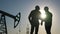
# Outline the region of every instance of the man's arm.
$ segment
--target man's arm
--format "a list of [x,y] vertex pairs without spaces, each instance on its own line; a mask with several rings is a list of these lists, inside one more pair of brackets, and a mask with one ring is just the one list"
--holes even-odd
[[28,17],[30,24],[32,24],[31,21],[32,23],[31,19],[32,21],[32,13],[33,15],[32,10]]
[[28,17],[29,21],[32,19],[30,19],[32,16],[32,12],[31,12]]
[[28,18],[30,22],[30,13],[28,17]]

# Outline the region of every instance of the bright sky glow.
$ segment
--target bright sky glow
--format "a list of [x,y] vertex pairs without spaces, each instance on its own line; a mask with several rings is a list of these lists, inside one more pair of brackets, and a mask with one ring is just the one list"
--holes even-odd
[[46,15],[44,10],[40,10],[41,12],[41,18],[44,19],[46,18]]

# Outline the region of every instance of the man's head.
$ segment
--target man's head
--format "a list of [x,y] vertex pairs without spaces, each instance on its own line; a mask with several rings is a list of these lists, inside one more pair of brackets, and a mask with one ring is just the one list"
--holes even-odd
[[46,5],[44,8],[45,11],[48,11],[49,9]]
[[40,10],[39,6],[37,6],[39,5],[35,6],[35,10]]

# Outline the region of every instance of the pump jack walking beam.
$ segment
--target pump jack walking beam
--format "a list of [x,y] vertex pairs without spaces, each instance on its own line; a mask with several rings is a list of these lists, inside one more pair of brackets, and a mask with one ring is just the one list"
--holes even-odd
[[[19,23],[21,17],[21,13],[20,12],[15,16],[12,15],[8,13],[1,10],[0,9],[0,13],[6,16],[10,17],[14,19],[14,28],[16,28],[16,27]],[[17,25],[16,23],[17,21]]]

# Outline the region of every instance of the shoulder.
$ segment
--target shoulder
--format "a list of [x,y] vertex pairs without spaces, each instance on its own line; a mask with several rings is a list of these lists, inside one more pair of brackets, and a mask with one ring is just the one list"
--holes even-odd
[[36,11],[37,14],[41,14],[41,12],[40,11]]
[[32,10],[31,12],[35,11],[36,10]]
[[51,16],[53,16],[51,12],[49,12]]
[[35,11],[36,10],[32,10],[31,13],[34,13]]

